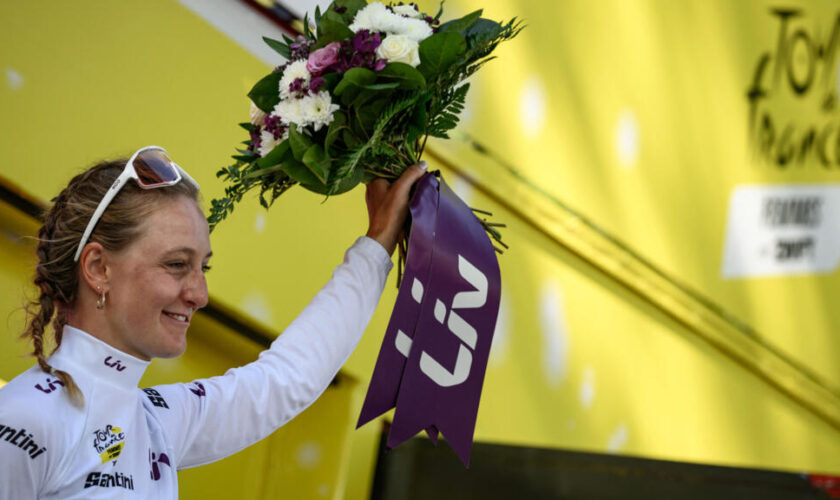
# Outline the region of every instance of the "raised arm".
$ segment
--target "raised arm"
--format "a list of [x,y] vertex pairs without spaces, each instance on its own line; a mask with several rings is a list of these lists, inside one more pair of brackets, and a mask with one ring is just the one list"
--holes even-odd
[[377,181],[368,186],[367,200],[370,222],[369,236],[359,238],[345,254],[344,262],[336,268],[331,279],[304,310],[255,362],[228,371],[225,375],[182,384],[154,387],[167,402],[166,407],[156,406],[153,411],[161,420],[173,448],[175,465],[179,468],[196,466],[223,458],[263,438],[301,412],[319,397],[355,348],[378,303],[388,273],[392,266],[390,259],[405,220],[410,186],[425,170],[415,165],[393,184]]

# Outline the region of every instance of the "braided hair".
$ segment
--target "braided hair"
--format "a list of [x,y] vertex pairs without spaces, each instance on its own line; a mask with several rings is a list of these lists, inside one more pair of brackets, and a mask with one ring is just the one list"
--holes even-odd
[[[51,324],[57,350],[61,343],[63,328],[67,322],[67,313],[74,307],[79,289],[79,264],[73,258],[85,229],[102,198],[125,167],[126,159],[100,162],[74,177],[64,189],[52,201],[52,205],[43,216],[43,224],[38,233],[37,262],[34,279],[39,296],[26,305],[28,320],[21,338],[32,339],[32,353],[42,370],[58,378],[63,385],[73,404],[80,407],[84,405],[84,396],[69,373],[53,368],[48,362],[45,353],[45,333]],[[112,201],[101,217],[88,242],[98,242],[108,251],[117,252],[129,245],[142,234],[141,222],[166,200],[185,195],[194,200],[199,200],[199,193],[191,183],[183,182],[165,188],[145,190],[130,181]]]

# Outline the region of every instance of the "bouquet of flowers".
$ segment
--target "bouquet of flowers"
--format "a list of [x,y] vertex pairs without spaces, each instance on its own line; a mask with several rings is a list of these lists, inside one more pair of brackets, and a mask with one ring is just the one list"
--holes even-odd
[[[296,184],[326,196],[341,194],[376,177],[395,179],[410,165],[418,162],[429,136],[447,138],[447,132],[456,126],[470,85],[464,81],[489,60],[498,43],[515,37],[523,26],[515,19],[502,23],[482,18],[480,10],[441,24],[442,7],[434,17],[419,11],[416,4],[387,4],[362,0],[336,0],[323,12],[316,8],[313,27],[307,15],[303,23],[303,34],[294,39],[285,36],[283,41],[265,38],[265,42],[287,61],[257,83],[248,94],[251,100],[250,122],[239,124],[251,135],[233,157],[235,163],[220,170],[216,175],[227,182],[224,198],[212,200],[209,221],[211,229],[229,214],[247,191],[259,188],[259,200],[267,209],[277,197]],[[499,233],[486,226],[496,240]]]
[[[481,10],[441,24],[440,11],[433,17],[420,12],[416,4],[386,4],[361,0],[335,0],[323,13],[316,8],[313,27],[306,16],[301,37],[264,41],[288,61],[258,82],[248,94],[252,102],[250,122],[240,124],[250,135],[230,165],[216,174],[228,182],[224,198],[213,200],[209,222],[212,228],[226,217],[249,190],[259,188],[260,203],[268,208],[277,197],[296,184],[325,196],[340,194],[376,177],[395,179],[422,155],[428,136],[447,138],[447,132],[456,126],[470,85],[464,81],[488,61],[497,45],[518,35],[522,25],[514,19],[502,24],[481,17]],[[501,280],[496,252],[500,252],[487,235],[504,247],[495,224],[482,220],[446,184],[439,173],[426,173],[416,184],[410,206],[411,226],[400,246],[399,291],[359,420],[359,426],[396,407],[387,446],[394,447],[424,429],[434,441],[442,432],[463,462],[468,464],[481,390],[500,302]],[[446,352],[457,346],[457,356]]]

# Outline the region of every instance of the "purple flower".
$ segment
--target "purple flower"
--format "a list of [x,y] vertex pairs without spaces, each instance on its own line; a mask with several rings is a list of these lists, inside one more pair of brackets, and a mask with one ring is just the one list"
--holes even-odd
[[279,116],[272,114],[266,116],[265,123],[265,130],[273,134],[275,139],[279,138],[285,131],[285,128],[282,123]]
[[350,60],[350,66],[353,67],[362,67],[364,62],[364,55],[358,52],[354,54],[353,55]]
[[305,80],[302,78],[296,78],[289,86],[289,91],[294,94],[294,93],[298,93],[304,90],[304,86],[303,85]]
[[387,59],[377,59],[375,62],[373,67],[374,71],[381,71],[385,67],[387,63]]
[[326,84],[323,78],[319,76],[315,76],[310,80],[309,89],[311,92],[316,93]]
[[249,131],[251,143],[250,142],[249,149],[252,151],[258,151],[261,145],[261,127],[256,126]]
[[290,61],[309,58],[310,49],[316,41],[307,39],[301,35],[298,35],[295,42],[290,45]]
[[338,60],[341,47],[340,42],[332,42],[323,47],[316,50],[309,55],[306,67],[309,72],[316,76],[320,75],[325,70],[332,65]]
[[352,38],[352,46],[355,51],[360,52],[373,52],[381,43],[381,35],[377,32],[372,33],[368,30],[361,30]]

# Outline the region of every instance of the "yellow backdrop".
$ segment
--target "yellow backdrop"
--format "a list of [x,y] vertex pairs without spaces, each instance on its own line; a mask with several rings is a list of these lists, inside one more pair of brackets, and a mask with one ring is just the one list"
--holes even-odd
[[[834,185],[837,174],[837,40],[832,38],[840,10],[832,1],[787,2],[796,15],[775,13],[770,1],[671,2],[666,0],[586,2],[449,0],[447,17],[482,8],[491,18],[523,17],[529,27],[475,78],[462,125],[453,141],[431,143],[429,158],[469,204],[490,210],[508,225],[504,239],[513,246],[502,258],[503,305],[475,432],[478,440],[784,470],[840,473],[840,437],[837,426],[768,383],[766,377],[702,339],[685,323],[616,281],[611,270],[595,266],[558,242],[555,213],[573,207],[599,227],[580,225],[581,234],[608,234],[750,327],[761,342],[812,372],[820,386],[837,395],[840,311],[830,305],[840,286],[836,270],[730,278],[722,274],[732,193],[742,186]],[[54,195],[73,173],[100,158],[127,154],[144,144],[161,144],[200,182],[207,200],[223,191],[214,175],[243,136],[235,124],[247,115],[246,91],[269,68],[232,40],[173,0],[153,0],[134,4],[85,1],[69,3],[7,2],[0,5],[0,58],[7,82],[0,87],[0,140],[6,157],[0,173],[43,201]],[[251,199],[213,233],[214,269],[208,277],[212,298],[280,333],[326,279],[347,245],[366,228],[361,190],[330,200],[292,189],[267,214]],[[325,463],[336,465],[308,483],[329,495],[365,498],[370,487],[379,429],[376,423],[348,433],[369,379],[395,294],[393,277],[367,333],[343,372],[360,383],[346,386],[345,410],[322,422],[336,431]],[[280,431],[259,458],[225,461],[225,474],[202,468],[183,474],[184,498],[190,495],[188,476],[194,474],[237,486],[256,469],[268,467],[266,477],[297,460],[294,449],[304,434]],[[156,383],[215,373],[248,357],[226,354],[230,341],[201,331],[176,369],[155,371]],[[27,245],[7,243],[0,261],[7,312],[17,305],[32,262]],[[30,362],[17,361],[19,320],[13,320],[3,341],[2,378],[9,379]],[[830,159],[828,167],[812,147],[799,160],[798,152],[810,129]],[[19,217],[7,210],[1,220],[13,226]]]

